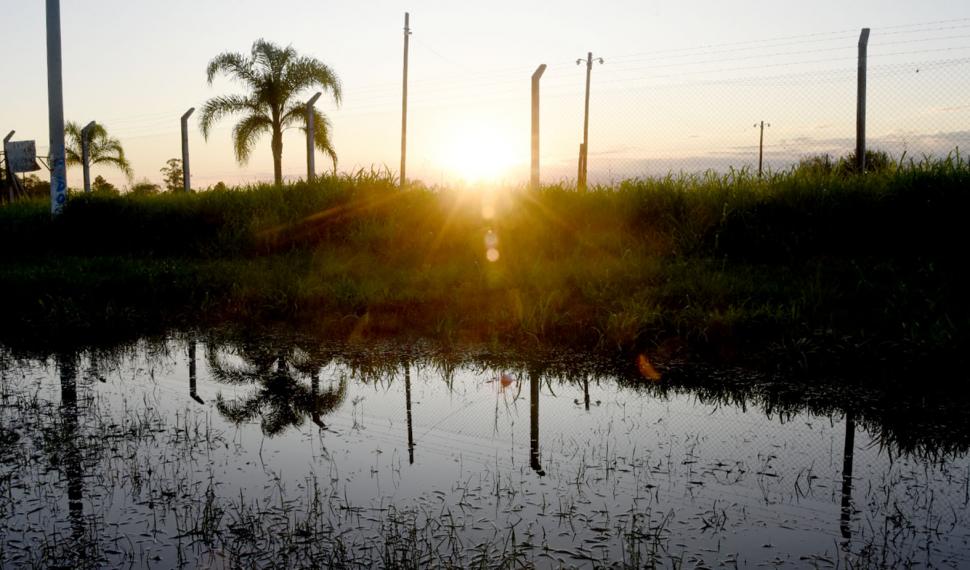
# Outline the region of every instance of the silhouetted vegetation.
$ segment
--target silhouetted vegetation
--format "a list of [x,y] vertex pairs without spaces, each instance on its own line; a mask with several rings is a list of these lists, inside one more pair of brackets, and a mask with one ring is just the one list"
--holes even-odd
[[[207,76],[210,86],[217,75],[224,74],[242,83],[251,91],[247,94],[214,97],[206,102],[201,111],[200,124],[203,135],[207,138],[214,123],[225,116],[242,115],[233,132],[233,143],[237,161],[243,165],[247,162],[256,141],[267,132],[271,134],[271,146],[274,164],[274,180],[277,185],[282,184],[282,132],[285,128],[300,125],[306,130],[305,101],[295,100],[298,95],[314,87],[330,92],[338,105],[342,97],[340,81],[332,69],[315,58],[300,55],[290,46],[284,48],[260,38],[253,44],[250,57],[229,52],[218,55],[208,65]],[[328,155],[336,166],[337,156],[330,138],[331,125],[328,118],[321,111],[314,109],[314,141],[317,148]]]
[[[132,326],[275,319],[321,323],[348,334],[410,333],[448,340],[549,342],[601,347],[607,350],[651,350],[668,359],[698,356],[720,360],[752,360],[788,369],[900,375],[929,366],[943,369],[963,360],[968,328],[967,280],[961,268],[964,241],[958,217],[967,209],[970,166],[956,154],[946,159],[899,164],[861,176],[800,168],[759,179],[747,172],[629,180],[580,195],[565,185],[548,185],[537,191],[483,192],[449,189],[398,191],[393,176],[376,173],[324,178],[316,183],[146,196],[72,196],[62,217],[51,222],[43,201],[19,203],[0,209],[0,241],[20,245],[2,252],[4,309],[18,328]],[[485,250],[494,244],[499,260],[489,263]]]

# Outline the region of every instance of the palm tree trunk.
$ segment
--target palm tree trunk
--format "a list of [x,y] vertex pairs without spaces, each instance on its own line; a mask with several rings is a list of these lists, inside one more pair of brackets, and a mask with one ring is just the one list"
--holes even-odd
[[278,186],[282,185],[282,178],[281,161],[283,144],[281,131],[278,127],[274,127],[272,137],[272,149],[274,165],[274,180],[276,185]]

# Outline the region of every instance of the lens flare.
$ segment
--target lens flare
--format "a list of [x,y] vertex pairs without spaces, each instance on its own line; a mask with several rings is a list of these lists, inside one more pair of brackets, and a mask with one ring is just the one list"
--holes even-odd
[[661,380],[661,375],[653,366],[647,357],[647,356],[641,353],[637,359],[637,366],[640,373],[645,379],[655,382]]

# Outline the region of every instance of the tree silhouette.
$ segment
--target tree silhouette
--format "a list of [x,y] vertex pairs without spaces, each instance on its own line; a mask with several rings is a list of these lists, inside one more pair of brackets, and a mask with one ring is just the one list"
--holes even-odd
[[[95,124],[90,133],[89,148],[89,162],[93,165],[104,165],[111,166],[121,171],[130,181],[133,176],[133,171],[125,155],[122,145],[118,139],[109,136],[105,128],[99,124]],[[69,121],[65,125],[65,161],[67,166],[82,166],[82,141],[81,132],[82,128],[77,123]]]
[[166,190],[171,191],[177,191],[182,190],[184,186],[183,181],[183,170],[181,158],[171,158],[166,161],[166,165],[160,169],[162,175]]
[[[315,58],[298,55],[292,47],[283,48],[260,38],[253,44],[250,56],[227,52],[217,56],[208,63],[207,80],[210,85],[218,74],[224,74],[244,84],[251,91],[245,95],[228,95],[211,98],[203,106],[200,118],[200,129],[207,140],[214,122],[228,115],[242,115],[241,119],[235,126],[232,134],[236,159],[241,164],[248,162],[253,146],[260,136],[267,132],[271,132],[271,147],[274,164],[274,180],[277,185],[282,183],[281,161],[283,144],[282,133],[284,129],[296,126],[306,129],[305,102],[296,98],[302,92],[316,87],[330,92],[337,104],[341,103],[342,93],[339,79],[329,67]],[[320,111],[314,110],[315,146],[329,156],[336,167],[337,156],[330,139],[330,121]]]

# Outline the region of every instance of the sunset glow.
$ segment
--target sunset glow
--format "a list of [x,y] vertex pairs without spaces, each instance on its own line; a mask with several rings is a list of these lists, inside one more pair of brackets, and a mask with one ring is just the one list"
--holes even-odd
[[437,164],[451,178],[458,179],[470,184],[499,181],[508,176],[511,169],[521,157],[517,157],[509,142],[509,137],[496,128],[483,123],[468,121],[452,124],[442,135],[436,159]]

